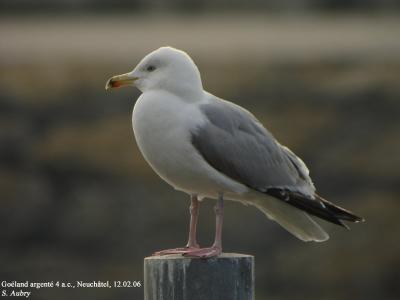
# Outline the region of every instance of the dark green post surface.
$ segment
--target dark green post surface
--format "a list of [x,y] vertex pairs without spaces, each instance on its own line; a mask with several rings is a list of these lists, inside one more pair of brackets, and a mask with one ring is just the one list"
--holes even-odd
[[217,257],[208,259],[189,258],[178,255],[154,256],[145,258],[144,263],[144,294],[145,300],[254,300],[254,284],[255,280],[254,269],[254,257],[249,255],[229,253],[224,253]]

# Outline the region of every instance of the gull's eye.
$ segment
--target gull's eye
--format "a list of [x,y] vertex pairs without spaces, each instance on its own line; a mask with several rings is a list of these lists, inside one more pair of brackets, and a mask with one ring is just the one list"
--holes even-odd
[[146,69],[147,71],[151,72],[155,70],[156,69],[153,65],[149,65]]

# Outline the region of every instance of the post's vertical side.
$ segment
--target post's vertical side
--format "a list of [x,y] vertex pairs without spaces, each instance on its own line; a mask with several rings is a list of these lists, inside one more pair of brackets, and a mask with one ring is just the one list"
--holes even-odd
[[207,259],[188,258],[178,255],[156,256],[145,258],[144,265],[144,292],[145,300],[218,300],[222,299],[237,300],[254,300],[255,281],[254,260],[254,256],[239,254],[223,254],[215,258]]

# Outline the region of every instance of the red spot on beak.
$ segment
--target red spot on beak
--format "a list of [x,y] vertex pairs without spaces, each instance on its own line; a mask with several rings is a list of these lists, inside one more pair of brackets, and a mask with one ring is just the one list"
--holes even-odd
[[115,86],[117,88],[121,86],[120,82],[116,81],[112,81],[110,82],[112,87],[114,88]]

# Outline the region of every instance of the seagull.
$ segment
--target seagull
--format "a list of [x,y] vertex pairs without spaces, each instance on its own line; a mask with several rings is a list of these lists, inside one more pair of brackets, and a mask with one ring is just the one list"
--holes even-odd
[[[106,84],[106,90],[126,86],[136,86],[142,93],[134,105],[132,120],[133,129],[137,144],[146,161],[159,176],[174,188],[189,195],[191,200],[189,236],[187,246],[155,252],[154,255],[180,254],[191,257],[206,258],[217,256],[222,253],[222,232],[224,200],[231,200],[254,206],[302,241],[325,242],[329,237],[325,230],[313,220],[314,216],[338,225],[349,228],[343,221],[356,222],[364,221],[361,217],[324,199],[317,194],[306,164],[288,148],[280,144],[268,130],[247,110],[230,102],[217,97],[204,90],[199,70],[194,62],[186,52],[170,47],[162,47],[146,55],[131,72],[111,77]],[[216,217],[215,236],[214,242],[210,247],[200,248],[196,238],[196,233],[200,201],[205,198],[216,199],[215,213]]]

